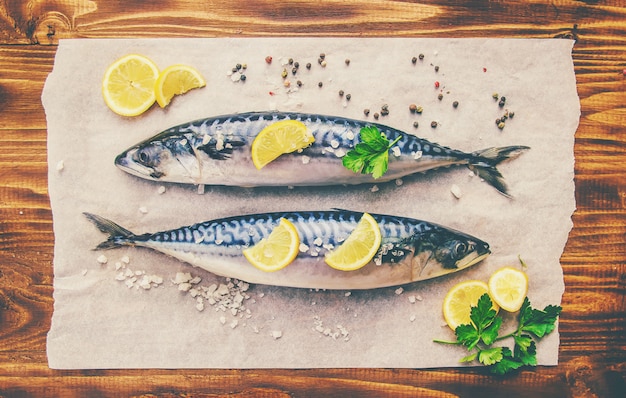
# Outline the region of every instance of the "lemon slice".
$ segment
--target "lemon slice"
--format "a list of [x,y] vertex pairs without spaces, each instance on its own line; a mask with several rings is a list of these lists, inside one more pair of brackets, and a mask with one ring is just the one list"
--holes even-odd
[[[476,306],[480,297],[484,294],[489,292],[489,288],[486,283],[478,280],[468,280],[457,284],[450,289],[444,298],[443,307],[443,313],[445,321],[452,330],[455,330],[459,325],[471,323],[470,314],[472,306]],[[492,308],[498,311],[498,305],[494,303]]]
[[307,147],[314,142],[314,137],[307,129],[303,122],[294,120],[283,120],[271,124],[264,128],[256,137],[253,142],[251,147],[253,163],[258,170],[262,168],[283,154],[290,153]]
[[528,277],[524,272],[510,267],[503,267],[492,274],[488,282],[489,292],[493,301],[506,311],[511,312],[517,312],[522,306],[528,290]]
[[206,86],[206,82],[200,73],[194,68],[190,66],[179,64],[166,67],[159,75],[154,86],[154,89],[157,103],[163,108],[169,104],[175,95],[183,94],[193,89]]
[[370,262],[380,247],[381,241],[381,234],[380,229],[375,219],[369,213],[364,213],[356,227],[344,242],[334,250],[328,253],[325,257],[326,263],[333,268],[343,271],[352,271],[361,268]]
[[286,219],[281,218],[278,226],[274,228],[268,237],[263,239],[253,246],[243,250],[243,254],[250,263],[260,270],[268,272],[273,272],[282,269],[291,263],[296,257],[299,251],[300,240],[298,232],[294,225]]
[[144,112],[151,107],[155,100],[154,86],[159,74],[158,68],[152,61],[145,57],[134,54],[130,54],[119,59],[109,66],[105,73],[102,84],[102,91],[105,102],[111,110],[120,115],[125,116],[136,116]]

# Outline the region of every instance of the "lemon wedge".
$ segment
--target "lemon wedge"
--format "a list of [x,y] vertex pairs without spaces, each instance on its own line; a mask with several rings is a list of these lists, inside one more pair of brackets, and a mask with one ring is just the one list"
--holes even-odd
[[290,153],[307,147],[314,142],[314,137],[307,129],[303,122],[293,120],[281,120],[273,123],[264,128],[255,138],[251,147],[251,153],[253,162],[255,166],[259,170],[283,154]]
[[149,59],[140,55],[134,54],[130,54],[119,59],[109,66],[105,73],[102,84],[102,91],[105,102],[110,109],[116,113],[123,116],[136,116],[143,113],[150,108],[155,101],[154,85],[159,75],[158,67]]
[[325,261],[331,267],[343,271],[352,271],[361,268],[370,262],[378,250],[380,246],[382,238],[380,229],[375,219],[369,213],[364,213],[356,227],[344,242],[338,247],[325,255]]
[[167,106],[175,95],[183,94],[193,89],[206,86],[206,82],[200,73],[194,68],[190,66],[179,64],[166,67],[159,75],[153,87],[155,94],[157,103],[163,108]]
[[[471,323],[470,315],[472,306],[476,306],[480,297],[489,291],[488,285],[484,282],[477,280],[468,280],[457,284],[450,289],[446,295],[443,302],[443,313],[445,321],[452,330],[455,330],[459,325]],[[499,311],[498,305],[494,303],[492,308]]]
[[524,272],[514,268],[508,267],[503,267],[492,274],[489,280],[488,285],[490,295],[493,301],[499,305],[503,309],[509,312],[517,312],[522,306],[528,290],[528,277]]
[[284,268],[294,260],[299,252],[300,238],[297,230],[293,224],[287,219],[281,218],[278,226],[273,229],[268,237],[263,239],[253,246],[243,250],[243,254],[250,263],[262,271],[271,272],[277,271]]

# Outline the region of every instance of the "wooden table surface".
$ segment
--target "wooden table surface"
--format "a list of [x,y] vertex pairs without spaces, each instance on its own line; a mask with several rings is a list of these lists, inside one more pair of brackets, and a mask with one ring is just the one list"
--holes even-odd
[[[189,0],[129,1],[41,0],[37,1],[0,1],[0,396],[13,397],[38,396],[245,396],[281,397],[286,396],[463,396],[622,397],[626,388],[626,9],[624,0],[606,1],[427,1],[303,0],[193,1]],[[492,376],[482,369],[442,369],[152,370],[55,371],[47,367],[46,338],[53,310],[53,245],[52,215],[47,190],[46,121],[40,97],[45,79],[52,68],[57,44],[60,38],[296,36],[474,37],[575,38],[573,57],[582,113],[575,139],[575,179],[577,210],[573,216],[574,227],[561,258],[566,286],[560,323],[561,341],[558,366],[528,369],[504,378]]]

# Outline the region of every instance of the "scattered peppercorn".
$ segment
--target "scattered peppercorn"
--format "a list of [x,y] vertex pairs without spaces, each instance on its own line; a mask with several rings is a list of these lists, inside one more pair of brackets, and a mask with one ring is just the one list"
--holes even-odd
[[439,88],[440,86],[440,85],[439,81],[435,81],[434,86],[436,87],[434,88]]
[[434,68],[435,72],[438,72],[439,70],[439,66],[435,66]]
[[238,71],[239,70],[235,67],[234,67],[230,70],[234,73]]
[[504,122],[500,122],[498,125],[498,128],[502,130],[503,128],[504,130],[505,124]]
[[338,94],[339,94],[340,97],[343,97],[344,96],[344,92],[343,90],[339,90]]
[[431,122],[431,127],[433,128],[437,128],[438,124],[438,122],[434,121]]
[[416,120],[415,122],[414,120],[413,125],[414,128],[418,128],[419,124]]
[[238,63],[239,64],[236,64],[235,68],[237,69],[235,70],[240,70],[242,67],[242,65]]
[[388,106],[389,105],[385,104],[381,106],[381,109],[385,111],[388,111]]
[[424,54],[420,53],[418,57],[419,57],[419,60],[423,60],[424,58]]
[[373,116],[374,116],[375,119],[378,119],[379,117],[379,113],[377,112],[375,112]]
[[454,101],[452,104],[454,108],[457,108],[459,104],[459,103],[458,101]]
[[502,98],[501,96],[498,104],[500,108],[504,107],[506,100],[506,99],[503,95]]
[[288,60],[288,64],[291,65],[293,65],[294,61],[293,58],[289,58]]
[[243,63],[245,64],[242,64],[242,69],[245,69],[243,70],[247,69],[247,64]]
[[438,99],[440,102],[443,98],[443,94],[441,93],[439,94],[438,95]]
[[512,118],[514,117],[515,113],[513,112],[509,112],[508,114],[509,118],[513,119]]
[[272,57],[270,56],[266,56],[265,58],[265,62],[269,64],[271,64],[272,60]]
[[416,109],[416,113],[421,114],[423,112],[423,108],[422,106],[418,106]]
[[416,64],[417,60],[417,58],[415,57],[412,58],[412,63],[415,64]]
[[345,62],[345,63],[347,66],[350,65],[350,59],[346,59]]
[[282,78],[286,78],[288,74],[287,70],[285,69],[284,68],[281,74]]
[[319,81],[321,82],[318,82],[318,87],[322,87],[323,86],[323,82]]
[[293,66],[297,69],[298,67],[299,69],[299,62],[295,61],[297,62],[294,62]]
[[303,84],[301,80],[298,80],[297,83],[298,87],[301,87]]
[[319,58],[322,60],[324,60],[326,55],[324,54],[326,53],[320,53]]
[[411,113],[416,113],[417,109],[417,105],[413,104],[410,104],[409,109]]
[[245,74],[241,74],[240,79],[242,81],[246,81],[247,78]]
[[311,69],[311,63],[307,63],[306,66],[307,69]]
[[296,75],[296,74],[298,70],[298,69],[294,67],[293,69],[292,67],[292,75]]
[[346,96],[346,100],[349,101],[351,100],[351,94],[348,93]]
[[492,95],[492,99],[493,98],[496,100],[498,100],[499,96],[499,94],[497,93],[493,93]]
[[370,112],[371,111],[367,108],[365,108],[364,111],[363,110],[365,116],[368,116]]
[[389,113],[388,109],[384,109],[382,110],[381,111],[381,115],[383,116],[387,116]]

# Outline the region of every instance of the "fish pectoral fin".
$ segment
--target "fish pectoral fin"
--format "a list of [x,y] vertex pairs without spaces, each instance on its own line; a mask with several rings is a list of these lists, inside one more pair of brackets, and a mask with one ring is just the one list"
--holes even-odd
[[429,278],[423,278],[424,272],[428,266],[430,261],[433,257],[433,251],[427,250],[413,256],[412,261],[412,266],[411,268],[412,272],[411,277],[411,281],[417,281]]

